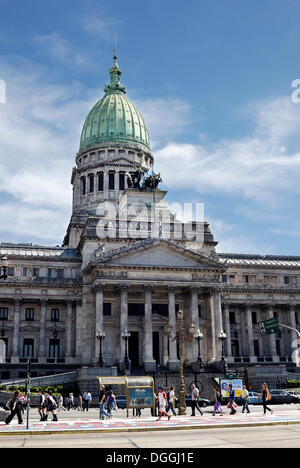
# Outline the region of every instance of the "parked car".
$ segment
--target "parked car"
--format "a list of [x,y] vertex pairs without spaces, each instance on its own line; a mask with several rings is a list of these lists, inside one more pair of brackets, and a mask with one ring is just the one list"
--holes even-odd
[[288,391],[289,394],[299,399],[299,404],[300,402],[300,391]]
[[[201,408],[205,408],[209,406],[211,404],[209,400],[201,398],[199,398],[198,401],[198,403]],[[187,407],[191,407],[192,397],[190,394],[187,394],[186,397],[186,405]],[[178,400],[176,402],[176,408],[180,407],[179,406],[179,397]]]
[[[249,391],[249,395],[248,404],[251,405],[262,405],[262,399],[260,396],[260,394],[252,391]],[[236,401],[236,403],[237,405],[242,406],[243,404],[243,400],[242,398],[238,398]],[[228,402],[229,400],[230,399],[225,400]]]
[[271,395],[272,397],[271,404],[299,404],[299,397],[290,394],[286,391],[280,390],[275,390],[277,389],[273,390],[270,390]]

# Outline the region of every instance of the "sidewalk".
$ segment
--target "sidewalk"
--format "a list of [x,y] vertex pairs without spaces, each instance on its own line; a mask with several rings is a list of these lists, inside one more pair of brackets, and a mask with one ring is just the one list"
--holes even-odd
[[85,417],[67,418],[67,414],[59,422],[41,422],[31,419],[29,431],[26,430],[26,423],[19,426],[15,420],[8,427],[4,423],[0,422],[0,436],[8,435],[41,434],[77,433],[88,432],[98,433],[121,432],[132,432],[177,430],[208,429],[242,427],[268,426],[300,424],[300,410],[294,410],[292,411],[281,411],[274,415],[265,417],[260,413],[254,413],[250,415],[244,415],[240,414],[233,416],[226,415],[222,417],[218,416],[214,417],[210,414],[206,414],[202,417],[192,417],[188,416],[184,417],[172,417],[169,422],[166,417],[160,421],[156,421],[156,418],[147,417],[137,418],[115,418],[112,420],[98,421],[100,420]]

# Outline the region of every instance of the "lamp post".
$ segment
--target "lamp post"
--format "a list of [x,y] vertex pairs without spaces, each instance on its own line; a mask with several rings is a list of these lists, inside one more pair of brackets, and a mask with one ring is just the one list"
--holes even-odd
[[225,355],[225,344],[227,337],[227,336],[223,330],[222,329],[218,337],[222,344],[222,354],[221,361],[223,365],[224,374],[226,375],[228,370],[228,364]]
[[28,359],[27,366],[27,377],[26,381],[27,393],[27,418],[26,427],[27,431],[29,429],[30,411],[30,406],[31,380],[31,359]]
[[130,332],[126,329],[124,329],[122,333],[122,339],[124,339],[125,343],[125,356],[124,358],[125,370],[129,369],[129,364],[128,347],[128,341],[131,336]]
[[195,328],[192,322],[189,328],[189,334],[186,333],[183,323],[184,314],[182,310],[179,310],[177,314],[178,320],[177,332],[176,332],[175,336],[172,336],[173,331],[173,327],[171,324],[167,325],[166,329],[169,341],[173,343],[176,339],[179,344],[180,373],[180,382],[179,386],[180,390],[179,393],[180,397],[179,410],[179,415],[186,415],[186,391],[184,377],[184,370],[183,347],[184,342],[186,335],[189,339],[193,339],[193,337],[195,332]]
[[99,358],[99,366],[102,367],[104,366],[103,356],[102,349],[102,343],[106,336],[105,332],[101,330],[98,330],[96,336],[98,340],[99,338],[100,343]]
[[202,341],[204,337],[200,329],[198,329],[196,333],[195,338],[197,340],[198,344],[198,363],[200,371],[203,370],[204,367],[203,364],[201,352],[201,341]]
[[4,272],[0,275],[0,279],[2,279],[6,280],[8,277],[7,273],[8,271],[8,261],[7,257],[3,257],[2,260],[1,264],[2,268],[2,272]]

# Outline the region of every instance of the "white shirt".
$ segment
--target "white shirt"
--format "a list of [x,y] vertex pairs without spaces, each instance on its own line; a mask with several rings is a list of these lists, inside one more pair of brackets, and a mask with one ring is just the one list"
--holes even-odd
[[159,406],[161,407],[166,406],[166,402],[163,392],[161,392],[158,397],[159,399]]
[[197,401],[199,396],[199,391],[196,387],[194,390],[193,388],[192,395],[192,401]]

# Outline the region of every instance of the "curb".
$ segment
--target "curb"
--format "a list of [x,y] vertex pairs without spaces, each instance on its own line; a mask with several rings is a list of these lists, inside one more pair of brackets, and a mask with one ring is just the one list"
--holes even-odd
[[46,436],[57,435],[86,434],[93,434],[130,433],[155,432],[200,430],[217,429],[232,429],[237,428],[268,427],[285,426],[300,425],[300,421],[279,421],[277,422],[255,423],[219,424],[196,426],[171,427],[143,428],[97,429],[78,429],[47,431],[43,431],[39,430],[35,431],[28,430],[5,432],[0,433],[0,437],[11,436],[29,436],[42,435]]

